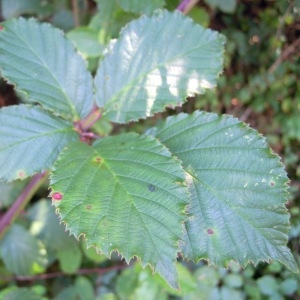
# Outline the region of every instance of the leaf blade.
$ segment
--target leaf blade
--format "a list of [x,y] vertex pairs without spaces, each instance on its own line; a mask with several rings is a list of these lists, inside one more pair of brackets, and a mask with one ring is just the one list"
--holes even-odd
[[232,117],[219,117],[214,114],[197,112],[190,116],[183,114],[169,119],[160,127],[155,129],[151,132],[176,155],[182,162],[184,168],[188,173],[189,188],[192,196],[190,211],[192,217],[186,224],[186,232],[182,250],[185,257],[196,261],[203,259],[209,259],[212,264],[226,266],[232,259],[244,266],[250,261],[256,264],[260,261],[278,260],[294,271],[298,270],[293,257],[286,245],[288,240],[287,233],[289,229],[289,215],[284,205],[287,199],[287,176],[279,159],[267,146],[265,140],[253,130]]
[[62,31],[58,30],[46,23],[39,23],[33,19],[18,18],[3,23],[4,28],[0,33],[0,63],[2,76],[11,83],[15,85],[18,90],[26,94],[28,101],[32,103],[38,102],[47,109],[63,117],[74,120],[86,117],[91,110],[93,102],[92,87],[92,78],[90,73],[86,69],[85,61],[76,53],[72,44],[63,35]]
[[34,237],[20,225],[13,224],[5,235],[1,243],[1,252],[2,258],[7,269],[15,274],[20,275],[31,275],[39,272],[43,272],[48,262],[47,261],[46,252],[43,246],[39,244],[37,239]]
[[148,14],[153,13],[154,10],[161,8],[165,5],[165,0],[148,0],[144,1],[134,0],[118,0],[119,5],[121,6],[123,10],[135,13],[141,13]]
[[[224,37],[212,31],[193,23],[191,19],[185,17],[179,12],[158,11],[151,17],[144,16],[132,22],[122,31],[119,39],[105,57],[99,67],[95,78],[96,96],[96,103],[104,109],[104,114],[113,122],[123,123],[147,117],[164,110],[166,106],[173,106],[182,104],[185,98],[196,93],[203,93],[206,88],[215,87],[216,79],[222,68],[222,60]],[[164,44],[169,46],[162,52],[161,48]]]
[[18,105],[1,108],[0,113],[0,178],[9,181],[20,178],[20,180],[50,168],[56,159],[61,149],[68,143],[72,141],[78,140],[78,134],[73,130],[73,126],[67,121],[56,118],[50,114],[36,106],[32,107],[25,105]]
[[[134,256],[141,258],[143,265],[149,264],[173,286],[177,286],[175,262],[177,253],[176,248],[182,233],[182,227],[181,223],[184,219],[183,211],[187,200],[186,189],[183,185],[184,175],[178,162],[172,158],[167,150],[159,143],[155,139],[135,134],[123,134],[123,135],[105,138],[92,147],[79,143],[72,145],[70,149],[63,152],[54,167],[51,178],[52,194],[59,192],[63,197],[61,201],[53,201],[58,210],[63,222],[67,224],[67,229],[77,237],[84,233],[88,246],[95,246],[109,257],[111,251],[118,250],[128,262]],[[77,176],[76,184],[72,179]],[[163,175],[163,182],[158,174]]]

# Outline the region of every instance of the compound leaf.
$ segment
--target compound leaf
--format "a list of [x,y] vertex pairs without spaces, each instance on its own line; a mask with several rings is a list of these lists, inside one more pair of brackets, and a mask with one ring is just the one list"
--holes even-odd
[[85,62],[81,56],[76,53],[71,42],[64,37],[62,31],[54,28],[49,24],[43,23],[39,23],[33,19],[27,19],[19,18],[3,23],[3,28],[0,32],[0,65],[2,76],[17,87],[16,89],[25,93],[29,102],[38,103],[57,114],[69,119],[76,120],[83,118],[91,111],[93,103],[92,86],[92,79],[91,74],[87,71]]
[[78,135],[74,130],[72,124],[67,121],[56,118],[47,112],[36,106],[31,107],[26,105],[4,107],[0,111],[0,178],[9,181],[16,179],[22,179],[44,170],[50,168],[56,159],[61,149],[68,143],[78,139]]
[[138,0],[118,0],[119,5],[126,11],[132,12],[135,13],[141,13],[148,14],[159,8],[163,8],[165,4],[165,0],[146,0],[142,1]]
[[[104,115],[114,122],[123,123],[147,117],[164,110],[166,106],[180,105],[187,96],[203,92],[205,88],[211,88],[215,86],[217,76],[220,72],[222,67],[222,57],[224,37],[216,32],[202,27],[178,12],[171,13],[166,11],[159,11],[150,17],[144,16],[137,20],[133,21],[122,31],[119,39],[109,50],[100,65],[95,78],[96,96],[96,102],[104,111]],[[163,50],[162,45],[167,45]]]
[[78,238],[82,233],[87,241],[87,246],[94,246],[108,256],[116,249],[128,261],[135,256],[141,259],[143,266],[149,264],[173,286],[177,286],[177,282],[175,262],[178,248],[178,242],[182,236],[182,223],[184,219],[184,209],[188,199],[187,189],[184,185],[184,173],[178,161],[171,156],[168,150],[152,137],[130,133],[104,138],[91,147],[80,142],[71,144],[62,152],[54,166],[51,178],[52,199],[62,220],[66,225],[67,229]]
[[151,132],[181,160],[184,168],[189,175],[187,179],[191,196],[191,205],[189,209],[191,217],[186,223],[186,232],[182,249],[184,256],[195,261],[202,259],[209,259],[212,264],[226,266],[232,259],[244,266],[250,261],[256,264],[260,261],[278,260],[295,272],[297,267],[290,251],[287,247],[289,224],[289,215],[285,206],[287,199],[287,176],[279,159],[268,147],[264,139],[254,130],[249,128],[238,120],[228,116],[219,117],[215,114],[196,112],[190,116],[183,114],[168,118],[166,122]]

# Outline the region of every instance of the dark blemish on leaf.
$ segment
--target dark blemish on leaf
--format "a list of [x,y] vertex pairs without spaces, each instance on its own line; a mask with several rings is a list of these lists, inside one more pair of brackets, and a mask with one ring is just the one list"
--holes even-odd
[[215,233],[214,232],[212,229],[208,229],[207,232],[210,236],[211,235]]
[[86,205],[85,209],[86,208],[88,210],[92,209],[92,205]]
[[106,80],[109,80],[110,78],[107,74],[105,77]]
[[118,103],[117,105],[116,103],[114,106],[115,109],[118,109],[119,107]]
[[57,192],[55,192],[52,196],[52,200],[56,200],[57,201],[62,200],[63,196],[61,193]]
[[148,189],[150,192],[154,192],[156,189],[156,187],[154,185],[150,184],[148,185]]
[[95,164],[100,164],[102,161],[101,157],[98,156],[93,158],[93,162],[97,163]]
[[275,182],[274,181],[270,181],[270,186],[273,187],[275,186]]
[[4,27],[0,25],[0,30],[1,32],[4,28]]

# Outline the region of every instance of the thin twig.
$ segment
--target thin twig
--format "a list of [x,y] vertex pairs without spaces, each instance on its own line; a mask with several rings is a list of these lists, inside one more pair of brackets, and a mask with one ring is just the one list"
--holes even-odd
[[0,279],[6,281],[13,281],[11,280],[20,281],[29,281],[46,280],[61,277],[79,275],[83,275],[92,274],[94,273],[100,275],[104,274],[111,271],[117,270],[121,270],[128,267],[130,265],[123,263],[118,265],[110,267],[104,268],[103,268],[81,269],[77,270],[76,274],[68,274],[61,272],[56,272],[41,274],[30,276],[8,276],[4,277],[0,276]]
[[25,207],[27,203],[31,200],[32,197],[42,184],[47,177],[48,173],[49,172],[44,172],[40,174],[37,174],[33,177],[29,183],[24,189],[16,200],[13,204],[1,219],[0,222],[0,240],[2,239],[5,233],[9,227]]
[[268,70],[268,73],[273,73],[279,66],[283,61],[287,59],[290,55],[294,53],[300,45],[300,38],[298,38],[284,50],[281,54],[271,66]]
[[182,0],[180,4],[178,5],[177,10],[181,11],[184,14],[188,14],[193,7],[197,4],[199,0]]
[[245,122],[248,118],[252,112],[252,108],[250,107],[248,107],[243,114],[239,119],[240,121]]
[[90,114],[84,119],[80,121],[80,125],[81,129],[85,132],[89,130],[101,117],[102,115],[100,109],[96,106],[94,106],[94,107]]
[[72,7],[73,15],[74,23],[75,27],[79,27],[80,25],[79,10],[78,4],[78,0],[72,0]]

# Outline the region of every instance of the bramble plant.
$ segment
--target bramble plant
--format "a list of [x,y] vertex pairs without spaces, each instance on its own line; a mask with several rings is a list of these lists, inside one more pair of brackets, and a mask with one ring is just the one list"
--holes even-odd
[[50,197],[62,222],[77,239],[82,235],[88,247],[94,247],[109,257],[112,251],[118,251],[127,262],[136,256],[143,266],[149,265],[174,288],[178,288],[176,265],[178,253],[185,259],[197,262],[203,258],[216,266],[227,266],[232,260],[244,267],[250,262],[277,260],[296,273],[297,266],[287,244],[289,225],[289,215],[286,207],[288,178],[279,157],[268,147],[263,137],[245,124],[232,117],[197,111],[190,115],[182,113],[168,118],[142,135],[133,132],[110,136],[101,135],[101,120],[124,124],[153,116],[169,107],[182,105],[187,97],[215,87],[217,77],[221,73],[225,38],[220,34],[195,24],[181,13],[160,10],[149,16],[143,16],[129,23],[122,31],[118,40],[110,43],[94,77],[87,71],[85,62],[62,32],[48,24],[21,18],[3,22],[0,33],[0,65],[2,76],[23,94],[26,104],[2,108],[0,112],[0,178],[9,181],[33,176],[23,196],[13,204],[12,211],[1,220],[0,229],[3,236],[20,207],[25,205],[36,188],[50,173]]

